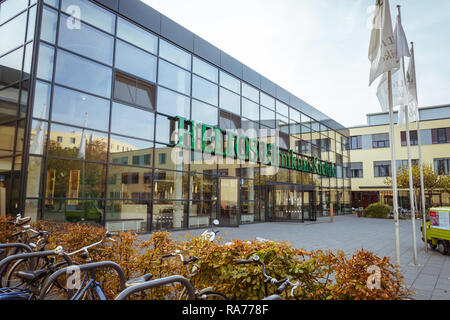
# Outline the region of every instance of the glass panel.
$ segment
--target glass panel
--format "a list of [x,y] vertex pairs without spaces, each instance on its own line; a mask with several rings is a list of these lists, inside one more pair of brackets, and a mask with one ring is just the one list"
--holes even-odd
[[73,125],[107,131],[109,126],[109,116],[110,102],[107,100],[99,98],[86,94],[67,89],[61,87],[55,86],[54,90],[54,94],[52,114],[52,121],[65,122]]
[[[106,166],[82,161],[55,159],[49,158],[47,170],[46,198],[104,198],[105,188]],[[74,206],[78,201],[74,200],[73,202]]]
[[33,112],[33,117],[44,119],[48,119],[50,102],[51,89],[51,85],[45,82],[37,81],[35,88],[35,92]]
[[174,133],[176,132],[177,126],[174,119],[169,119],[167,116],[157,115],[156,126],[156,135],[155,140],[162,143],[172,144],[175,140],[175,135]]
[[20,15],[7,23],[0,27],[0,34],[2,35],[2,39],[0,42],[0,55],[2,55],[21,45],[25,42],[25,37],[27,17],[27,12],[25,12]]
[[56,8],[60,7],[59,6],[59,0],[44,0],[44,4],[45,3]]
[[259,121],[260,116],[259,115],[259,105],[251,101],[246,99],[247,98],[242,98],[242,116],[243,116],[252,120]]
[[191,199],[201,201],[209,201],[215,199],[217,200],[218,191],[217,188],[218,184],[217,177],[213,176],[198,174],[191,174]]
[[193,97],[216,106],[218,105],[218,86],[214,84],[195,75],[194,74],[192,81],[192,95]]
[[58,222],[72,222],[95,223],[100,224],[104,218],[103,200],[87,200],[89,201],[81,200],[46,200],[45,203],[43,215],[43,219]]
[[55,81],[61,84],[76,88],[88,92],[107,97],[109,98],[111,93],[111,79],[112,73],[111,69],[101,65],[66,52],[62,50],[58,50],[58,56],[57,61]]
[[138,161],[133,157],[139,156],[143,156],[146,158],[143,163],[150,163],[149,165],[150,167],[152,163],[153,153],[153,142],[151,142],[123,137],[119,136],[111,135],[110,148],[109,147],[110,155],[110,162],[115,164],[132,165],[134,161]]
[[[93,25],[103,30],[112,34],[114,33],[115,25],[115,15],[90,2],[86,0],[62,0],[62,5],[61,10],[73,17],[71,19],[81,18],[81,20]],[[69,19],[67,23],[75,23]]]
[[30,153],[33,154],[43,155],[46,150],[47,137],[48,133],[48,126],[46,122],[33,120],[32,123],[31,133],[30,138]]
[[159,60],[159,75],[158,80],[159,84],[174,90],[178,91],[187,95],[190,95],[190,84],[191,80],[190,73],[175,66],[162,60]]
[[194,100],[192,100],[192,120],[198,121],[203,123],[206,124],[216,126],[218,125],[218,109],[216,108],[201,102]]
[[251,86],[243,82],[242,85],[242,95],[251,100],[257,103],[259,103],[259,91]]
[[0,24],[2,24],[6,21],[27,8],[28,4],[28,0],[7,0],[9,1],[5,1],[0,4]]
[[154,199],[159,199],[164,200],[169,199],[182,200],[186,200],[188,197],[188,174],[183,172],[169,171],[155,170],[154,183]]
[[0,58],[0,89],[8,85],[16,82],[21,79],[21,73],[23,60],[23,56],[24,50],[22,46],[21,48],[14,51]]
[[222,71],[220,71],[220,85],[230,90],[236,92],[234,93],[240,94],[241,92],[241,88],[240,81],[237,79],[233,77]]
[[190,99],[187,97],[169,90],[160,87],[158,90],[158,111],[165,114],[173,116],[180,116],[189,119],[190,117]]
[[33,51],[33,44],[32,42],[26,45],[25,54],[24,65],[23,70],[22,79],[29,79],[31,71],[31,67]]
[[261,124],[273,128],[275,127],[275,112],[263,107],[260,108],[261,116]]
[[193,59],[193,72],[213,82],[217,83],[218,81],[218,69],[207,63],[195,57]]
[[187,171],[190,160],[190,151],[182,148],[169,146],[164,144],[155,144],[155,160],[154,164],[155,168],[182,171]]
[[220,108],[229,111],[238,115],[240,115],[241,108],[240,105],[240,96],[227,90],[223,88],[220,88]]
[[228,225],[237,225],[238,201],[238,194],[239,190],[238,185],[238,179],[225,179],[221,178],[220,181],[220,220],[221,224]]
[[0,91],[0,122],[3,122],[15,120],[17,118],[18,108],[19,96],[19,92],[18,88],[10,87]]
[[108,231],[126,231],[143,232],[147,230],[147,217],[150,212],[151,205],[148,201],[135,200],[119,201],[106,201],[106,215],[105,226]]
[[275,99],[262,92],[261,91],[260,97],[261,101],[261,105],[262,105],[272,110],[275,110]]
[[43,173],[42,170],[42,158],[30,156],[28,166],[26,195],[28,197],[39,197],[40,179]]
[[191,70],[191,55],[184,51],[176,47],[161,39],[160,40],[160,50],[159,55],[163,58],[188,70]]
[[37,77],[50,81],[52,81],[53,75],[54,50],[54,47],[43,44],[41,44],[39,50],[39,55],[37,71]]
[[117,103],[113,103],[112,115],[111,122],[111,131],[120,134],[142,138],[144,139],[153,140],[154,132],[154,114],[150,112]]
[[124,42],[119,40],[117,43],[116,54],[116,68],[120,69],[134,75],[147,80],[154,82],[156,82],[156,57],[128,44]]
[[156,99],[156,87],[148,82],[139,80],[135,78],[119,72],[116,72],[115,84],[114,93],[114,98],[121,101],[140,106],[153,110],[155,109]]
[[192,201],[191,200],[189,210],[189,228],[209,227],[211,226],[212,220],[216,218],[217,206],[217,201],[210,202]]
[[286,117],[289,117],[289,108],[286,104],[282,103],[281,102],[277,100],[276,103],[276,109],[277,113],[279,113]]
[[[112,65],[113,57],[113,52],[114,42],[113,37],[83,23],[82,22],[80,28],[75,28],[71,27],[69,28],[65,22],[65,19],[61,19],[60,24],[58,45],[67,49],[81,54],[92,59],[97,60],[106,64]],[[65,15],[61,16],[65,18]]]
[[[107,151],[108,135],[83,129],[59,125],[51,124],[50,143],[48,151],[49,155],[67,158],[84,158],[85,160],[106,161]],[[85,143],[82,142],[84,135]]]
[[158,38],[145,30],[119,17],[118,19],[117,32],[117,37],[121,38],[141,48],[154,54],[157,54],[157,46]]
[[241,206],[242,206],[241,213],[241,224],[247,224],[252,223],[259,220],[259,202],[243,202]]
[[116,166],[110,165],[108,175],[108,198],[113,199],[130,199],[149,200],[152,196],[152,170],[150,169],[124,166]]
[[[52,9],[45,6],[44,6],[42,19],[41,30],[41,39],[50,43],[54,44],[56,39],[57,21],[57,11]],[[65,21],[66,20],[62,19],[61,24],[65,22]]]
[[168,230],[181,229],[186,228],[186,219],[188,211],[188,202],[180,201],[155,201],[153,205],[153,218],[152,225],[153,231],[162,230]]
[[36,19],[36,11],[37,6],[33,6],[29,11],[28,25],[27,36],[27,42],[33,40],[34,38],[35,29]]

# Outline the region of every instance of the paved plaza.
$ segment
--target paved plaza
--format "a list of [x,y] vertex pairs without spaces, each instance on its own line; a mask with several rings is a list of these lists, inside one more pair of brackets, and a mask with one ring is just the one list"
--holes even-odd
[[[317,222],[299,223],[266,223],[247,225],[236,228],[219,228],[221,236],[227,241],[235,239],[251,240],[257,237],[279,241],[288,241],[295,247],[310,250],[324,249],[342,250],[347,254],[351,254],[362,248],[373,252],[380,256],[390,256],[395,264],[394,227],[393,220],[358,218],[353,215],[335,217],[334,223],[330,223],[330,218],[320,218]],[[421,239],[420,225],[421,221],[416,221],[416,227],[418,259],[418,266],[413,266],[412,233],[411,220],[400,220],[400,240],[402,272],[405,277],[405,284],[416,293],[414,299],[429,300],[450,300],[450,256],[443,256],[439,252],[431,250],[426,254],[424,248],[424,244]],[[189,234],[196,235],[201,234],[204,230],[190,230]],[[174,232],[176,237],[183,236],[188,232]]]

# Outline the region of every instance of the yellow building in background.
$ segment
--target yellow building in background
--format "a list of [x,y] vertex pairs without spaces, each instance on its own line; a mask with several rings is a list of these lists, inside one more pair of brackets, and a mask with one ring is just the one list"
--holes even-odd
[[[350,163],[345,164],[345,175],[351,179],[352,195],[352,207],[366,207],[372,203],[380,201],[392,205],[392,194],[391,187],[385,184],[385,179],[391,175],[391,153],[389,137],[389,114],[385,113],[367,114],[367,125],[348,128],[350,132],[350,140],[346,148],[350,149]],[[420,134],[422,145],[422,151],[423,163],[432,166],[434,171],[441,175],[450,175],[450,105],[420,108]],[[402,166],[407,166],[406,129],[395,126],[395,138],[397,169]],[[450,205],[450,194],[437,190],[433,192],[426,190],[426,207]],[[419,155],[417,127],[413,122],[410,126],[411,154],[412,162],[418,164]],[[399,206],[409,210],[409,190],[399,189]],[[396,124],[398,114],[394,114]]]

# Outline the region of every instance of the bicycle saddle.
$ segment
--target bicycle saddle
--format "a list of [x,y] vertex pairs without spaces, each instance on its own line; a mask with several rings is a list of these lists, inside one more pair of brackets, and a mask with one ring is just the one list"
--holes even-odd
[[141,284],[150,280],[153,276],[152,274],[147,274],[145,275],[134,279],[128,280],[125,284],[126,288]]
[[42,278],[47,275],[48,271],[46,270],[36,270],[34,271],[21,271],[17,272],[17,276],[25,280],[33,281],[38,280]]

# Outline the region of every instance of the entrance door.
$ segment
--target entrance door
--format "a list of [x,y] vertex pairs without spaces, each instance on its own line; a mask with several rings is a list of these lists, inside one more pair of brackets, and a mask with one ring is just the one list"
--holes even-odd
[[221,225],[230,226],[238,226],[239,199],[239,182],[237,178],[220,178],[220,215],[219,220]]
[[273,221],[290,220],[303,221],[303,203],[302,192],[298,185],[281,184],[279,185],[270,185],[266,186],[267,190],[266,207],[266,214],[269,219]]

